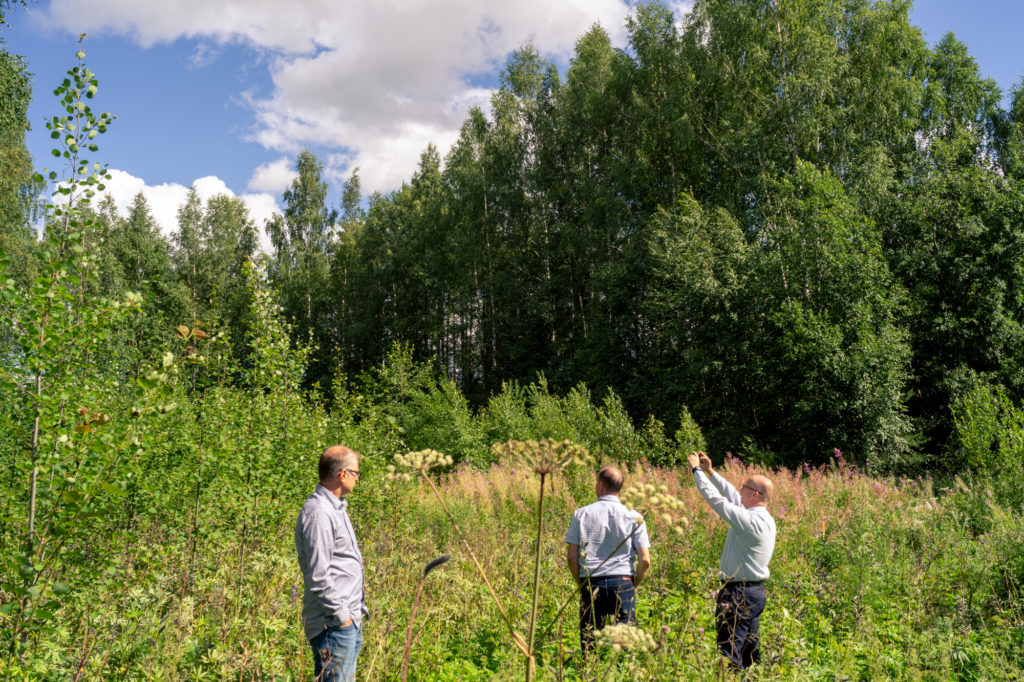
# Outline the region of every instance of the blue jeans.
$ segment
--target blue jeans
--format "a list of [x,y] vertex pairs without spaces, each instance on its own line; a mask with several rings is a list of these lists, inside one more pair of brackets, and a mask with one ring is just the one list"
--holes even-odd
[[581,586],[580,601],[580,624],[581,646],[585,653],[592,648],[595,629],[599,630],[611,623],[636,623],[636,607],[634,583],[631,578],[623,576],[605,576],[584,580]]
[[717,640],[721,653],[730,659],[732,663],[745,669],[761,660],[759,637],[759,618],[766,604],[766,593],[764,583],[729,582],[722,586],[717,596],[716,617]]
[[314,682],[354,682],[356,678],[356,661],[362,645],[362,635],[360,627],[353,623],[346,627],[329,627],[310,640],[314,661]]

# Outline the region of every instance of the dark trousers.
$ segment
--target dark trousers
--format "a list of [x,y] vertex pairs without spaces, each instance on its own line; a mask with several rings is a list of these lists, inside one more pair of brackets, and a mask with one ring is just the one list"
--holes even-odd
[[581,645],[584,652],[589,651],[593,644],[594,632],[611,623],[636,623],[636,606],[634,585],[630,576],[603,576],[584,580],[580,588],[580,629]]
[[759,637],[759,617],[765,607],[766,599],[765,583],[729,582],[722,586],[718,593],[716,611],[716,622],[717,640],[720,651],[736,665],[744,669],[761,660]]

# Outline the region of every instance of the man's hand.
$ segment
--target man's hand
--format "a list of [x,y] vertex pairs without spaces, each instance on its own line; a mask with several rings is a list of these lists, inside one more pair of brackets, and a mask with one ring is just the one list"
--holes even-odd
[[707,473],[709,477],[714,473],[712,462],[710,459],[710,457],[703,452],[699,452],[700,464],[701,468]]
[[691,469],[700,466],[700,458],[698,452],[692,452],[688,457],[688,462]]
[[347,621],[341,624],[341,627],[345,628],[351,626],[353,622],[352,618],[350,617]]

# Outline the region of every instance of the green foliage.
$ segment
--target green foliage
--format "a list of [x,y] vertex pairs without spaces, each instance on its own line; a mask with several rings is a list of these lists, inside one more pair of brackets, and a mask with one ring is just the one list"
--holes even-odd
[[172,256],[176,278],[185,289],[189,300],[184,319],[203,322],[207,326],[224,329],[230,336],[238,360],[250,353],[248,332],[252,322],[249,316],[250,291],[245,273],[246,264],[256,256],[256,228],[241,199],[224,195],[212,196],[203,207],[193,186],[185,204],[180,207],[178,214],[178,231],[174,238],[175,246]]
[[676,447],[665,438],[663,426],[655,420],[639,431],[634,427],[621,399],[613,392],[608,393],[600,405],[594,403],[588,389],[581,384],[564,396],[553,395],[546,380],[541,376],[537,382],[522,388],[515,384],[506,385],[501,393],[493,397],[480,415],[481,427],[488,441],[499,442],[510,439],[524,440],[565,439],[579,443],[603,460],[630,463],[645,459],[658,462],[669,461],[678,456]]
[[92,538],[112,533],[116,547],[133,520],[132,505],[144,471],[139,465],[144,446],[144,424],[174,409],[171,383],[176,370],[174,354],[166,353],[160,363],[121,389],[112,383],[105,351],[118,322],[138,312],[142,296],[130,292],[117,299],[85,294],[95,285],[95,248],[84,241],[92,215],[84,209],[106,175],[98,163],[91,167],[81,153],[98,149],[93,139],[111,122],[110,114],[95,115],[87,102],[97,91],[97,78],[83,65],[84,53],[78,52],[78,62],[55,92],[67,115],[53,117],[46,125],[62,146],[54,152],[68,161],[68,174],[55,191],[63,201],[48,206],[50,224],[38,251],[37,278],[27,287],[7,278],[2,290],[2,302],[12,343],[2,365],[3,393],[23,408],[22,416],[9,422],[9,434],[15,443],[3,465],[10,486],[4,504],[0,585],[6,603],[3,645],[7,666],[23,661],[40,637],[45,637],[70,591],[93,589],[102,584],[115,562],[115,554],[90,551]]
[[[29,91],[25,64],[4,52],[0,58],[0,476],[0,675],[17,679],[296,679],[308,676],[308,650],[297,633],[299,584],[291,541],[293,516],[314,484],[317,453],[342,441],[364,453],[362,481],[349,506],[362,540],[372,610],[362,668],[368,680],[394,675],[421,559],[452,552],[444,577],[425,586],[411,673],[415,679],[496,679],[518,664],[508,631],[534,632],[538,678],[718,679],[712,620],[717,555],[725,532],[674,467],[692,450],[735,451],[721,469],[733,481],[761,472],[775,479],[779,537],[762,634],[771,659],[755,674],[759,679],[1012,679],[1021,668],[1022,409],[1024,340],[1020,88],[1004,113],[997,90],[952,35],[929,52],[901,0],[756,3],[699,0],[681,23],[663,4],[641,5],[627,21],[628,47],[618,51],[598,25],[581,36],[564,78],[529,45],[511,54],[488,114],[473,109],[446,159],[429,146],[409,183],[362,206],[358,172],[344,184],[340,212],[328,206],[323,166],[309,151],[299,155],[284,214],[270,223],[273,257],[257,259],[255,226],[237,198],[187,199],[172,247],[160,235],[141,196],[121,219],[113,202],[92,203],[107,173],[87,158],[114,117],[91,109],[98,79],[80,62],[55,90],[62,112],[46,122],[66,170],[47,173],[57,193],[40,236],[28,228],[37,187],[23,144]],[[569,439],[685,501],[682,513],[649,518],[656,563],[640,595],[641,626],[660,644],[654,653],[580,660],[561,528],[573,509],[592,499],[592,471],[572,469],[543,497],[489,447],[495,441]],[[396,452],[432,448],[452,454],[435,499],[414,484],[383,485],[383,471]],[[933,464],[962,475],[941,489],[929,479],[875,475]],[[504,587],[492,602],[452,529],[456,520],[488,576]],[[536,606],[523,615],[524,593],[538,586]]]
[[873,224],[850,202],[836,177],[800,164],[796,177],[780,184],[766,212],[761,234],[766,247],[759,252],[748,295],[751,319],[762,321],[751,325],[748,336],[762,339],[766,351],[753,354],[751,378],[757,377],[748,390],[760,393],[756,403],[761,429],[750,430],[756,440],[785,456],[784,462],[793,463],[795,453],[816,453],[819,462],[836,446],[859,461],[868,460],[891,467],[902,464],[908,452],[909,424],[899,395],[909,375],[909,350],[905,334],[898,324],[903,298],[882,256],[881,239]]
[[479,465],[488,461],[487,448],[473,422],[469,405],[453,383],[437,376],[428,365],[414,363],[409,346],[396,345],[382,366],[362,376],[361,391],[378,408],[375,416],[390,425],[397,433],[401,449],[408,450],[437,449],[449,454],[458,462],[466,461]]
[[679,420],[680,425],[674,435],[675,442],[683,459],[678,462],[672,462],[666,464],[681,464],[689,453],[695,451],[703,451],[708,448],[699,426],[693,419],[688,409],[685,406],[681,408]]
[[[31,91],[27,67],[23,59],[6,51],[0,41],[0,131],[0,248],[12,262],[6,269],[7,274],[25,285],[36,273],[31,269],[35,260],[32,256],[33,241],[30,224],[36,216],[36,196],[41,189],[41,183],[34,178],[31,158],[25,146],[25,136],[29,128],[27,112]],[[4,18],[0,11],[0,24]]]
[[1024,503],[1024,494],[1020,490],[1019,477],[1024,470],[1024,409],[1010,400],[1002,387],[989,384],[976,377],[973,386],[952,407],[955,446],[950,450],[950,456],[955,459],[947,465],[950,469],[969,471],[976,475],[979,486],[993,489],[997,500],[1013,509]]
[[1024,412],[1009,399],[1002,387],[989,385],[979,380],[953,407],[953,419],[963,468],[987,473],[1014,472],[1024,465]]

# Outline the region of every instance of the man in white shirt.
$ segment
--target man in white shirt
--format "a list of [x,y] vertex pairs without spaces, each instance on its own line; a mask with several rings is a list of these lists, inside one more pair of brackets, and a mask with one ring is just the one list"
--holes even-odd
[[718,515],[730,525],[719,563],[719,577],[723,584],[718,593],[716,609],[717,640],[721,652],[734,664],[744,669],[760,661],[759,619],[766,602],[765,582],[770,575],[768,565],[774,550],[776,535],[776,523],[766,507],[773,493],[773,483],[764,476],[755,475],[748,477],[739,490],[714,471],[710,459],[704,452],[695,452],[687,457],[699,492]]
[[294,534],[299,566],[303,575],[304,588],[302,613],[306,638],[310,640],[314,659],[314,679],[318,682],[354,682],[357,658],[362,645],[362,624],[366,613],[362,559],[352,524],[346,512],[347,502],[345,496],[352,492],[360,476],[359,453],[338,444],[325,450],[318,463],[319,482],[299,513]]
[[636,623],[635,589],[651,565],[650,543],[645,525],[637,512],[629,510],[619,500],[618,496],[623,484],[623,475],[618,468],[609,465],[598,472],[595,489],[598,500],[575,511],[566,534],[568,568],[580,588],[580,623],[581,645],[585,652],[592,646],[593,633],[610,623]]

